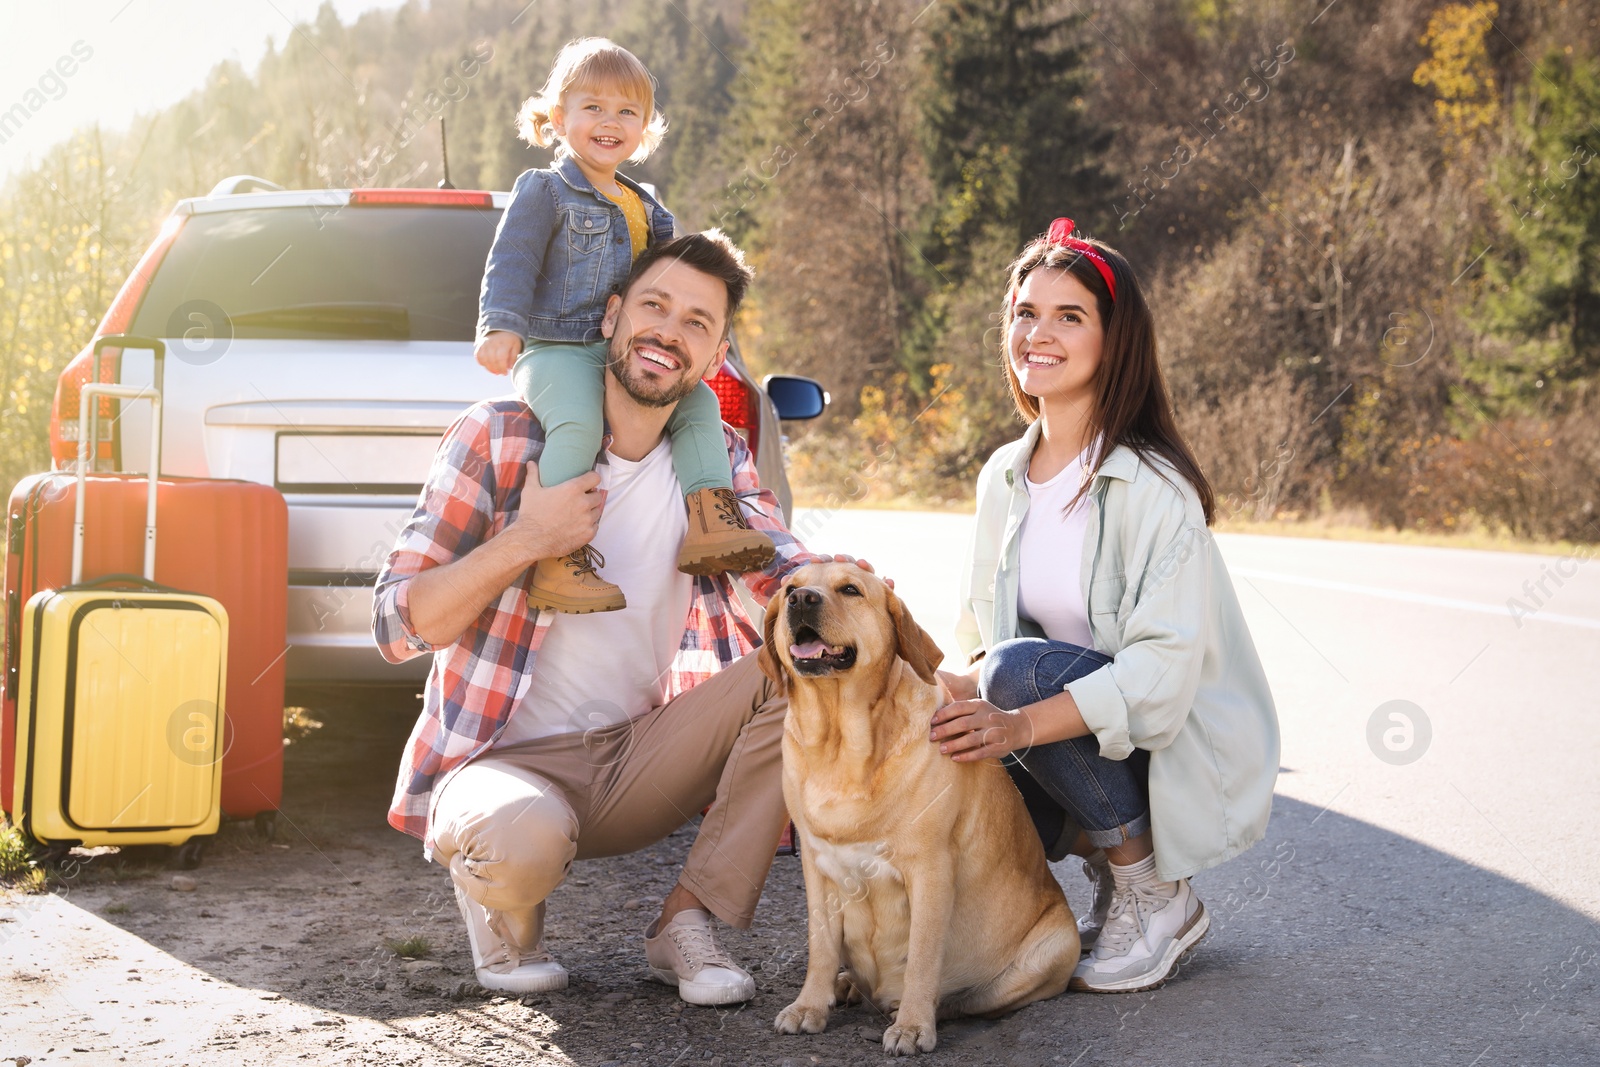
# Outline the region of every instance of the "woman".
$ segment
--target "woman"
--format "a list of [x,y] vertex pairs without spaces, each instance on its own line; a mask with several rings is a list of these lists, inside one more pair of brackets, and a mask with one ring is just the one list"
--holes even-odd
[[1244,850],[1264,836],[1278,766],[1279,736],[1271,694],[1210,526],[1213,492],[1177,430],[1159,367],[1151,318],[1131,266],[1110,246],[1073,237],[1071,219],[1059,219],[1014,260],[1002,315],[1005,375],[1019,414],[1031,425],[1021,439],[997,450],[978,477],[976,531],[962,586],[964,602],[958,637],[974,661],[967,675],[940,672],[956,700],[934,716],[930,739],[958,762],[1004,756],[1052,860],[1079,854],[1094,887],[1092,911],[1079,922],[1086,950],[1071,988],[1102,992],[1134,992],[1161,984],[1208,929],[1210,918],[1187,878]]

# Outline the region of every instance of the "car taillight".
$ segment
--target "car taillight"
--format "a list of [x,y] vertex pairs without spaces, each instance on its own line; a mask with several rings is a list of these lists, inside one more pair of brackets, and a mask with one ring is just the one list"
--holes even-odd
[[[121,349],[107,347],[102,352],[96,370],[92,338],[89,345],[67,364],[59,377],[51,412],[49,435],[52,457],[57,469],[70,469],[76,464],[80,437],[79,414],[81,386],[90,381],[115,382],[120,380]],[[155,273],[186,219],[187,215],[173,215],[167,219],[154,242],[150,245],[120,289],[96,330],[95,337],[127,332]],[[118,436],[113,398],[101,398],[99,417],[99,442],[94,454],[95,467],[105,461],[114,465],[120,460],[117,451]]]
[[708,382],[718,398],[723,421],[744,433],[753,456],[758,454],[760,422],[760,393],[725,362],[718,374]]
[[[80,437],[79,415],[82,386],[92,381],[114,383],[120,379],[120,349],[110,348],[102,351],[97,375],[94,369],[95,358],[92,343],[68,363],[58,380],[50,422],[51,453],[56,469],[72,469],[77,462]],[[102,397],[99,401],[98,435],[99,441],[93,455],[93,468],[101,469],[103,460],[114,467],[117,458],[113,447],[116,433],[112,398]]]
[[348,203],[352,206],[364,205],[371,206],[412,205],[478,207],[493,207],[493,196],[491,192],[480,191],[410,188],[366,188],[351,190]]

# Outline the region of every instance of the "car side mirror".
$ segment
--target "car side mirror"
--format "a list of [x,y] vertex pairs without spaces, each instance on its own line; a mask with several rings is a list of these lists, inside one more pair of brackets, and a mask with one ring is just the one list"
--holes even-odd
[[772,402],[779,420],[795,421],[816,418],[823,413],[831,398],[818,382],[808,377],[787,375],[768,375],[763,380],[762,385]]

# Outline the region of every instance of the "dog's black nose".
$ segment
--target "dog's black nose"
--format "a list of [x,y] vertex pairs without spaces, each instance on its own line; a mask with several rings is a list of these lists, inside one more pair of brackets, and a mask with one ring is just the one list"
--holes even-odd
[[822,597],[816,590],[806,587],[791,590],[786,601],[792,607],[814,607],[822,604]]

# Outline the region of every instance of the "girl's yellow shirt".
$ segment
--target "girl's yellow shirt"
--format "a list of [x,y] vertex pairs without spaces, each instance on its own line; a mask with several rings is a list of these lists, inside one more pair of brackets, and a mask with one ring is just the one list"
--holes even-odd
[[617,182],[621,195],[617,196],[601,192],[621,208],[627,223],[632,249],[632,255],[635,260],[648,244],[649,229],[645,207],[639,195],[624,184]]

